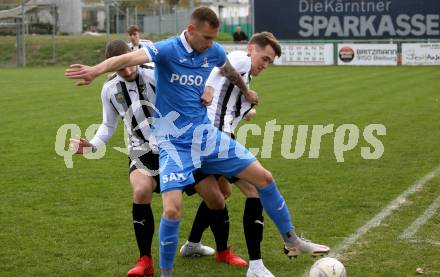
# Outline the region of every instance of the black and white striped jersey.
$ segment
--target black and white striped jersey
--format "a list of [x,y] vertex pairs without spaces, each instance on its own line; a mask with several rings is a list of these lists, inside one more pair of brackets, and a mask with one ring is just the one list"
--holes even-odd
[[132,51],[136,50],[141,49],[145,46],[148,45],[153,44],[153,42],[149,40],[141,40],[143,39],[140,40],[138,45],[133,45],[133,43],[131,42],[128,43],[128,45]]
[[[146,47],[149,45],[153,44],[153,42],[149,40],[140,40],[138,45],[133,45],[133,43],[131,42],[127,43],[131,50],[134,51],[140,49],[141,49],[145,46]],[[151,62],[149,63],[148,63],[143,64],[149,67],[153,67],[154,69],[155,64]]]
[[156,141],[151,131],[150,126],[151,118],[154,112],[154,105],[156,96],[155,91],[154,69],[138,66],[136,79],[132,81],[127,81],[116,74],[103,85],[101,95],[103,110],[103,120],[96,134],[90,143],[98,148],[107,143],[116,130],[118,117],[122,118],[128,133],[128,144],[129,150],[153,150],[153,153],[158,153],[158,149]]
[[[214,68],[209,77],[205,85],[214,87],[214,97],[212,103],[208,108],[208,117],[217,128],[227,133],[234,134],[234,131],[241,119],[252,109],[253,105],[245,100],[245,98],[238,88],[232,84],[229,80],[221,75],[219,68]],[[243,51],[234,51],[228,54],[228,58],[233,67],[240,73],[248,87],[251,79],[250,73],[251,65],[251,58]]]

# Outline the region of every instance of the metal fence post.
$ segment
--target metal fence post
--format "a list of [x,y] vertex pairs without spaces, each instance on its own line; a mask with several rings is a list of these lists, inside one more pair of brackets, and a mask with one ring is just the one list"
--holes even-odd
[[138,15],[137,6],[135,6],[134,9],[134,25],[138,25]]
[[21,3],[21,13],[22,11],[21,18],[21,47],[20,52],[21,58],[21,62],[20,66],[23,67],[27,66],[26,65],[26,42],[25,37],[26,33],[25,26],[26,28],[25,21],[25,5],[24,0],[22,0]]
[[119,13],[119,6],[117,5],[115,5],[116,13],[116,33],[119,34],[120,32],[120,28]]
[[52,33],[52,63],[55,64],[56,62],[56,42],[55,37],[56,33],[58,16],[57,13],[57,8],[56,4],[53,4],[52,7],[53,18]]
[[126,7],[126,12],[125,16],[126,20],[126,28],[124,29],[128,29],[128,28],[130,25],[130,19],[129,14],[130,16],[129,7]]
[[163,12],[162,8],[163,0],[160,0],[159,18],[159,34],[162,34],[162,24],[163,16]]
[[22,57],[22,50],[21,52],[23,40],[22,39],[22,30],[21,30],[23,27],[22,22],[22,18],[18,17],[16,19],[15,17],[16,35],[16,62],[17,67],[21,67],[23,66]]
[[174,10],[175,18],[174,16],[175,24],[175,33],[178,34],[178,22],[177,9],[177,5],[174,6]]
[[109,1],[107,0],[105,0],[105,5],[106,21],[106,42],[110,41],[109,40],[110,28],[110,10]]

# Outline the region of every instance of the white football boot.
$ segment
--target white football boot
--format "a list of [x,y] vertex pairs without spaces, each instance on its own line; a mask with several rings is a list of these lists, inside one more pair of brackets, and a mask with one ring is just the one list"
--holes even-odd
[[300,237],[298,237],[298,240],[295,246],[285,244],[284,248],[284,252],[289,258],[294,257],[305,254],[309,254],[316,257],[317,256],[321,256],[325,255],[329,253],[330,249],[328,246],[314,243],[310,241]]
[[264,265],[261,259],[260,260],[252,261],[249,262],[249,266],[246,277],[275,277]]
[[180,251],[181,256],[210,256],[215,254],[215,250],[212,248],[208,246],[206,246],[200,243],[195,243],[187,241],[181,246]]

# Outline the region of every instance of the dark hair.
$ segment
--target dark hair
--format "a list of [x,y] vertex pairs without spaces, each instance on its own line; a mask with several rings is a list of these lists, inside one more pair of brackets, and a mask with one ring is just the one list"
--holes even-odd
[[132,35],[136,33],[136,32],[140,32],[140,30],[138,26],[136,25],[132,25],[128,27],[127,32],[130,35]]
[[121,40],[113,40],[109,42],[108,42],[106,47],[105,58],[107,59],[111,57],[122,55],[131,51],[130,47],[127,44],[127,43]]
[[264,48],[268,45],[270,45],[273,49],[276,55],[276,56],[280,57],[282,53],[280,44],[272,33],[265,31],[266,32],[256,33],[250,38],[249,44],[255,44],[263,48]]
[[201,23],[206,22],[213,28],[217,28],[221,25],[218,18],[214,11],[207,7],[203,6],[200,7],[196,8],[191,15],[191,20],[197,21],[195,22],[197,23]]

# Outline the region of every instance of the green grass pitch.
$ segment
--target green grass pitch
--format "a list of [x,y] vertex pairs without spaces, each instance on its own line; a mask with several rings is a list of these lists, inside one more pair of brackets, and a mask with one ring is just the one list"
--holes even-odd
[[[337,163],[334,152],[334,132],[322,138],[319,159],[309,159],[310,129],[305,153],[301,158],[288,160],[280,154],[282,132],[276,132],[271,159],[260,159],[273,174],[287,202],[298,232],[311,239],[335,247],[383,209],[397,196],[440,164],[440,69],[436,67],[272,67],[253,80],[252,86],[261,96],[257,117],[252,121],[263,128],[265,123],[275,118],[280,125],[328,125],[356,124],[361,132],[357,146],[344,154],[345,163]],[[83,132],[91,123],[101,123],[100,89],[103,78],[88,87],[75,87],[73,82],[63,77],[64,68],[1,69],[0,171],[0,276],[125,276],[138,257],[131,221],[131,195],[127,173],[127,157],[112,148],[123,147],[121,121],[117,133],[110,142],[105,157],[99,160],[88,160],[74,156],[72,169],[67,169],[62,158],[54,152],[57,131],[63,124],[76,123]],[[417,267],[424,268],[426,276],[440,276],[440,246],[425,241],[440,241],[439,211],[415,234],[415,242],[399,239],[399,235],[440,195],[440,177],[434,177],[378,226],[370,230],[341,254],[349,276],[414,276]],[[314,262],[312,256],[289,260],[282,253],[282,240],[267,215],[262,252],[266,266],[277,276],[301,276]],[[192,259],[176,257],[175,276],[245,276],[246,268],[238,268],[216,263],[213,257]],[[230,243],[239,255],[247,257],[241,222],[244,203],[243,197],[235,187],[228,203],[231,224]],[[361,155],[361,147],[369,146],[363,138],[362,131],[368,124],[384,124],[387,135],[378,137],[384,146],[383,156],[376,160],[364,160]],[[184,215],[180,230],[179,246],[186,240],[199,198],[184,197]],[[161,209],[161,198],[157,194],[153,200],[157,230]],[[248,135],[248,147],[261,147],[262,136]],[[158,273],[158,244],[156,231],[153,247],[155,265]],[[204,244],[215,245],[209,229],[203,237]]]

